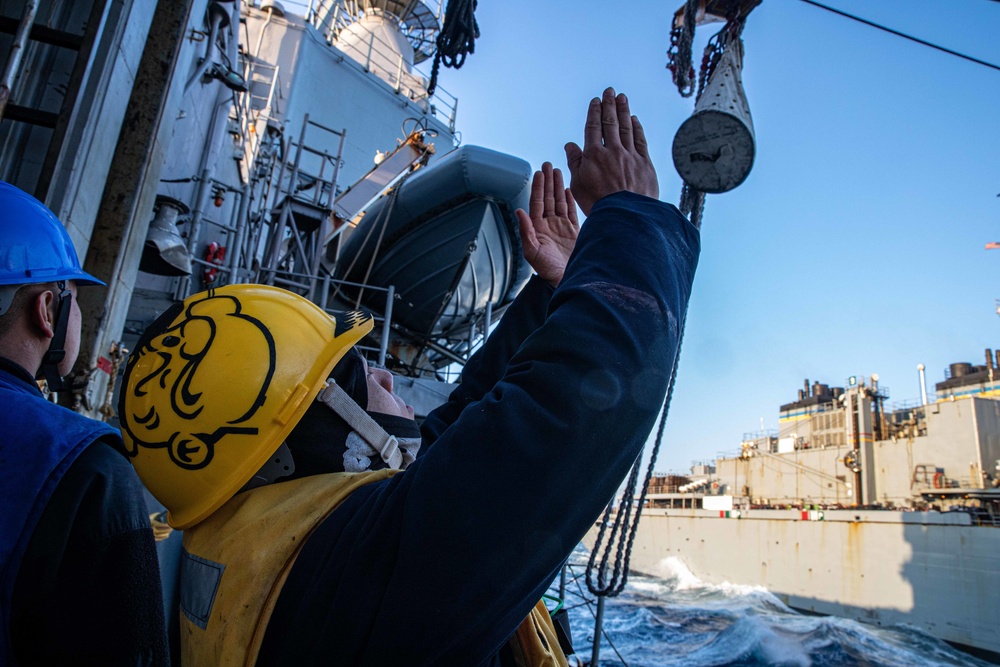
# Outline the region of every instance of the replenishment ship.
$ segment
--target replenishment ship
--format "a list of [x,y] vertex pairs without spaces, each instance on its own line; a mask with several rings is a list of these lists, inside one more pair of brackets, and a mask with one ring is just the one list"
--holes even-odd
[[[631,569],[647,574],[663,575],[666,558],[678,557],[700,580],[762,586],[795,610],[840,616],[880,626],[906,624],[993,661],[1000,657],[1000,636],[995,619],[1000,597],[1000,351],[985,350],[985,364],[952,363],[931,400],[925,394],[915,404],[886,408],[887,393],[876,375],[850,377],[842,388],[806,380],[795,400],[780,407],[779,431],[745,434],[739,454],[692,466],[691,474],[652,476],[632,552]],[[923,365],[919,367],[921,386],[925,387]]]

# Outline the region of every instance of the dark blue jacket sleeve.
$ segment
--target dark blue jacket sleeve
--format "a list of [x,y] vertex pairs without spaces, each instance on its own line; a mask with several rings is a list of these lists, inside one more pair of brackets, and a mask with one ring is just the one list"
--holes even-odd
[[446,402],[428,415],[421,426],[422,442],[421,453],[425,454],[428,448],[458,417],[466,406],[481,399],[502,377],[510,360],[526,338],[538,328],[544,321],[550,299],[554,289],[535,274],[507,310],[486,342],[468,361],[464,367],[460,384],[451,394]]
[[166,631],[156,549],[140,483],[126,457],[112,445],[99,440],[88,446],[67,471],[46,507],[30,541],[16,579],[12,603],[11,633],[15,655],[20,666],[49,665],[165,666],[169,664]]
[[506,364],[502,377],[480,399],[469,402],[426,454],[401,475],[357,491],[321,525],[304,546],[279,601],[267,635],[281,636],[269,655],[304,661],[334,654],[344,664],[479,665],[492,656],[537,602],[562,562],[603,509],[636,458],[655,421],[666,390],[699,254],[698,231],[673,207],[632,193],[619,193],[598,201],[584,226],[562,282],[552,296],[544,323],[527,337]]

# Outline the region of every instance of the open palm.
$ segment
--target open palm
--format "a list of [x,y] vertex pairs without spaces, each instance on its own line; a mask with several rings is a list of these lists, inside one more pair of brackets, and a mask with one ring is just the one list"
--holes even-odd
[[541,171],[536,171],[533,178],[528,213],[521,209],[516,211],[520,226],[524,258],[539,276],[554,287],[558,286],[575,245],[579,232],[576,203],[570,190],[564,186],[563,178],[559,169],[553,169],[551,163],[545,162]]

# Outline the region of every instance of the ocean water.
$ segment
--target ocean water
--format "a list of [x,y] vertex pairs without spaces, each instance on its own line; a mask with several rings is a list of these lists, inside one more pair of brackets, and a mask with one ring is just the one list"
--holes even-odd
[[[762,588],[727,584],[711,585],[698,580],[678,558],[664,561],[664,579],[631,575],[624,591],[617,597],[606,600],[604,614],[604,636],[599,654],[599,666],[627,665],[633,667],[935,667],[952,666],[991,667],[989,663],[977,659],[923,633],[907,627],[879,628],[840,618],[800,615]],[[565,598],[579,664],[590,664],[595,624],[596,601],[585,585],[586,553],[580,549],[570,558]],[[558,594],[558,581],[550,593]]]

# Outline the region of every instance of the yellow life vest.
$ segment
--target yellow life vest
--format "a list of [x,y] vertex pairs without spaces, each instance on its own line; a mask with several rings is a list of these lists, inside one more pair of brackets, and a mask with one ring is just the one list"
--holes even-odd
[[[254,666],[270,617],[294,561],[312,531],[358,487],[391,477],[397,470],[381,470],[372,472],[317,475],[247,491],[234,497],[208,518],[184,532],[180,626],[181,660],[184,667]],[[510,645],[519,665],[526,667],[560,667],[569,665],[559,645],[555,629],[544,603],[540,601],[511,638]],[[192,591],[188,586],[193,579],[211,584]]]
[[[254,665],[272,612],[297,555],[313,530],[358,487],[388,478],[397,471],[387,469],[372,472],[317,475],[259,488],[236,495],[205,520],[184,532],[183,543],[186,554],[182,557],[180,634],[182,663],[185,667]],[[196,569],[216,576],[214,590],[191,590],[189,572]]]

